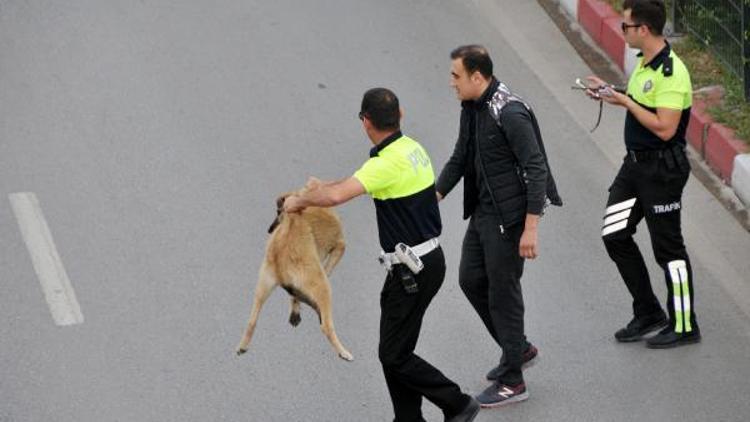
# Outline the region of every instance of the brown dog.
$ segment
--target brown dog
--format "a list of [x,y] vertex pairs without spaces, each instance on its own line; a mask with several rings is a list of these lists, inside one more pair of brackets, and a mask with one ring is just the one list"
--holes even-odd
[[[245,353],[254,331],[261,308],[275,287],[279,285],[291,295],[291,310],[289,321],[294,327],[300,323],[300,301],[309,305],[317,312],[322,330],[340,357],[348,361],[354,360],[351,353],[341,344],[335,332],[332,316],[331,291],[328,277],[343,255],[345,247],[340,219],[332,210],[327,208],[309,207],[299,213],[283,213],[283,200],[294,192],[283,195],[277,199],[277,218],[269,229],[270,237],[267,242],[266,251],[259,273],[259,278],[255,291],[252,309],[246,331],[236,351],[238,355]],[[321,182],[311,177],[302,191],[318,188]]]

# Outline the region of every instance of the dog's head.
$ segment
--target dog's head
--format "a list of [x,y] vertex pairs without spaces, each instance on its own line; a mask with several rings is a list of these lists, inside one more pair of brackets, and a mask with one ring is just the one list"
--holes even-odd
[[291,195],[300,195],[311,190],[319,188],[322,184],[320,180],[314,177],[309,177],[304,187],[296,191],[288,192],[281,195],[276,199],[276,216],[274,220],[270,226],[269,225],[268,234],[272,233],[281,222],[281,217],[283,210],[284,203],[287,197]]

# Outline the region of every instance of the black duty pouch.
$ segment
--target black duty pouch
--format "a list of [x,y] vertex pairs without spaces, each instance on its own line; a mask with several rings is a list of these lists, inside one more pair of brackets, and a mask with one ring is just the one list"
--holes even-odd
[[418,291],[418,286],[416,282],[415,274],[407,267],[404,265],[400,264],[393,267],[394,275],[401,284],[407,294],[416,294]]

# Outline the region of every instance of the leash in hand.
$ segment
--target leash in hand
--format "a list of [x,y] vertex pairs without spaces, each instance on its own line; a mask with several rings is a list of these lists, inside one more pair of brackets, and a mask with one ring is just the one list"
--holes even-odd
[[612,90],[622,93],[626,91],[613,85],[604,85],[597,88],[590,87],[586,84],[585,84],[581,78],[576,78],[575,85],[571,86],[571,89],[587,91],[592,92],[592,99],[598,100],[599,106],[598,116],[594,127],[590,131],[592,134],[600,125],[603,112],[603,103],[602,96],[612,96]]

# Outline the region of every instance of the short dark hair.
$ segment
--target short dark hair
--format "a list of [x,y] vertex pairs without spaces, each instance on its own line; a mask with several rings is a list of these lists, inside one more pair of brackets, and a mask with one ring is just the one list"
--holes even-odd
[[400,127],[400,114],[399,101],[397,97],[391,90],[384,88],[373,88],[366,91],[361,102],[360,116],[366,116],[377,130],[398,130]]
[[641,24],[647,26],[652,34],[658,36],[662,35],[664,27],[666,23],[666,8],[663,0],[624,0],[622,8],[625,10],[631,9],[631,18],[635,24]]
[[488,52],[482,45],[465,45],[457,48],[452,51],[450,56],[452,60],[461,59],[464,67],[469,74],[473,74],[477,70],[487,79],[491,78],[493,74],[493,64]]

